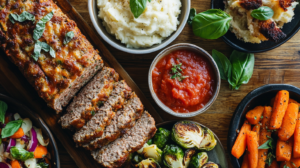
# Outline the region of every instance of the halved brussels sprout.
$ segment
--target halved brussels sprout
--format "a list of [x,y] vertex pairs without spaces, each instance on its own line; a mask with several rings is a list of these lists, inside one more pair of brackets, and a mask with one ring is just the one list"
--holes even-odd
[[181,121],[174,124],[172,131],[172,139],[181,146],[187,149],[197,147],[195,148],[200,148],[200,144],[204,137],[204,132],[201,126],[193,122],[187,121]]
[[189,167],[190,168],[200,168],[205,164],[208,162],[208,156],[206,152],[201,152],[193,156],[190,162]]
[[153,143],[157,145],[160,148],[164,148],[164,147],[169,139],[171,132],[168,130],[163,128],[159,128],[157,132],[154,136],[153,139]]
[[143,160],[134,167],[141,168],[161,168],[159,164],[153,159],[152,158],[148,158],[148,159]]
[[140,162],[144,159],[141,155],[137,154],[135,155],[133,155],[131,161],[132,159],[132,162],[136,164]]
[[162,161],[161,159],[162,155],[163,152],[154,144],[147,146],[143,148],[143,150],[142,154],[144,157],[145,158],[152,158],[159,163],[163,162]]
[[184,154],[183,162],[183,166],[184,164],[185,168],[188,168],[190,162],[192,157],[196,152],[196,150],[194,149],[187,149]]
[[221,166],[220,165],[213,162],[207,162],[209,163],[204,164],[202,168],[221,168]]
[[138,154],[142,154],[144,148],[150,146],[146,143],[145,143],[142,148],[137,151]]
[[210,129],[204,128],[203,127],[204,133],[204,138],[201,142],[199,148],[199,150],[203,150],[208,151],[212,150],[217,144],[217,140],[216,140],[214,135],[213,133]]
[[174,145],[170,144],[172,145],[166,145],[166,147],[164,149],[163,157],[163,161],[164,165],[168,167],[169,168],[184,168],[183,161],[184,153],[182,149],[178,146]]

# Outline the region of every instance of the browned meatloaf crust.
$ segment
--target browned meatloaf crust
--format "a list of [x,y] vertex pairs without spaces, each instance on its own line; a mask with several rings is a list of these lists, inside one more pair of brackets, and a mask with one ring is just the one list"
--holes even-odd
[[87,124],[74,134],[73,138],[75,142],[79,145],[81,145],[95,139],[95,138],[99,137],[103,134],[104,130],[105,127],[109,125],[111,121],[115,114],[114,110],[115,111],[121,108],[126,100],[126,99],[130,98],[131,94],[131,89],[124,80],[123,80],[114,84],[114,88],[111,94],[111,95],[101,108],[100,108],[96,111],[95,112],[94,116],[87,123]]
[[115,140],[121,135],[125,133],[126,133],[125,129],[133,127],[135,124],[135,120],[139,119],[144,109],[143,105],[140,100],[134,92],[132,96],[127,102],[124,106],[124,108],[117,111],[116,114],[112,120],[111,124],[105,128],[103,135],[87,144],[83,145],[83,147],[89,150],[93,150],[99,148],[101,148],[111,142]]
[[119,80],[119,76],[113,68],[104,67],[84,88],[80,92],[73,100],[71,104],[67,107],[67,114],[61,117],[60,122],[63,128],[67,128],[69,129],[74,128],[78,129],[82,127],[87,121],[91,119],[93,113],[98,110],[109,97],[113,89],[113,84]]
[[127,159],[130,153],[134,152],[141,148],[147,141],[153,137],[156,131],[155,122],[154,120],[148,112],[144,112],[142,116],[130,130],[120,138],[106,146],[105,146],[101,149],[96,150],[92,151],[92,155],[97,162],[98,162],[105,167],[112,168],[120,167]]
[[[93,76],[95,72],[102,68],[103,62],[97,51],[92,46],[86,38],[80,31],[74,21],[69,19],[52,0],[45,0],[33,1],[35,0],[17,1],[10,0],[8,1],[0,1],[0,44],[2,48],[11,61],[15,64],[38,93],[40,97],[44,99],[50,107],[58,112],[62,111],[62,107],[67,105],[76,92]],[[47,43],[56,53],[54,58],[47,52],[41,51],[40,56],[36,62],[32,57],[36,41],[33,38],[33,32],[36,27],[37,22],[51,11],[55,14],[52,19],[45,24],[45,30],[38,41]],[[21,14],[25,11],[35,16],[35,22],[29,21],[11,23],[9,19],[10,14]],[[74,36],[69,43],[63,44],[67,32],[74,31]]]
[[276,26],[275,22],[269,19],[270,20],[263,21],[259,21],[260,29],[260,33],[261,33],[269,40],[277,42],[285,38],[286,36],[286,35],[281,29]]

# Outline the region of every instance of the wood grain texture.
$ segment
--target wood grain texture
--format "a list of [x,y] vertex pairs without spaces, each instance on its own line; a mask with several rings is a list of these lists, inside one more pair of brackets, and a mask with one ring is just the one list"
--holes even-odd
[[[226,145],[227,139],[228,129],[232,115],[239,102],[251,91],[256,88],[266,84],[277,83],[282,83],[291,84],[300,88],[300,33],[298,32],[292,39],[278,48],[264,53],[255,54],[255,68],[253,76],[247,85],[242,85],[239,91],[233,91],[229,89],[229,85],[226,81],[222,81],[220,92],[216,101],[210,109],[205,113],[189,119],[200,122],[210,128],[217,134],[226,150],[229,155]],[[150,94],[148,83],[147,76],[150,65],[152,61],[158,52],[144,55],[134,55],[122,52],[104,43],[106,47],[123,67],[145,95],[164,120],[179,119],[164,112],[156,105]],[[36,101],[41,104],[41,107],[45,108],[46,104],[40,100],[35,92],[24,79],[24,78],[12,64],[9,63],[0,65],[0,82],[3,88],[14,97],[27,104],[30,101]],[[171,44],[182,43],[192,43],[201,47],[211,53],[212,49],[216,49],[228,56],[233,50],[220,39],[216,40],[205,40],[194,36],[190,27],[187,24],[180,36]],[[84,30],[85,33],[89,33],[90,30],[94,31],[88,12],[87,5],[87,0],[69,0],[72,6],[66,3],[62,5],[65,11],[71,12],[73,6],[87,23],[90,27],[89,31]],[[60,149],[61,167],[76,167],[75,162],[70,159],[70,155],[66,154],[66,150]],[[196,8],[198,13],[210,8],[210,0],[192,0],[192,7]],[[18,87],[11,83],[11,79],[10,74],[2,71],[2,66],[6,66],[13,71],[17,79],[13,80],[20,82]],[[18,91],[20,86],[28,88],[29,96],[22,98],[23,94]],[[86,153],[81,154],[83,159],[88,158],[85,162],[88,165],[90,161],[90,155],[84,156]],[[60,148],[65,147],[64,143],[58,143]],[[97,34],[93,39],[97,40],[101,39]],[[81,22],[76,22],[80,27]],[[53,127],[56,124],[53,120]],[[54,133],[55,137],[59,136]],[[0,58],[0,62],[4,61]],[[69,132],[65,131],[66,135]],[[229,167],[231,167],[229,160]]]

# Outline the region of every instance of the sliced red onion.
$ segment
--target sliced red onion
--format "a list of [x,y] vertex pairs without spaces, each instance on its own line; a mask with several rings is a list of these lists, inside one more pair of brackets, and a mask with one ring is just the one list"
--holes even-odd
[[10,148],[16,145],[16,140],[12,138],[10,138],[8,145],[6,149],[6,152],[10,153]]
[[0,162],[0,168],[12,168],[9,164],[2,162]]
[[22,140],[27,143],[30,139],[27,135],[25,135],[21,137]]
[[27,147],[27,150],[30,152],[34,152],[38,144],[37,135],[35,130],[34,129],[33,127],[30,131],[30,136],[31,138]]

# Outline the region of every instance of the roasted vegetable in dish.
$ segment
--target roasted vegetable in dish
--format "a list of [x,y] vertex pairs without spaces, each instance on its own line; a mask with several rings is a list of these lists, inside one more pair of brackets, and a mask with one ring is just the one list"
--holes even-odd
[[180,121],[175,124],[172,129],[172,140],[184,148],[188,149],[189,148],[196,148],[200,149],[200,145],[204,137],[204,132],[201,126],[193,122],[189,121]]
[[184,152],[183,165],[187,168],[188,167],[191,160],[191,159],[196,152],[196,150],[194,149],[188,149]]
[[206,152],[202,152],[198,153],[191,158],[193,159],[191,159],[189,167],[192,168],[200,168],[205,164],[208,162],[208,156]]
[[222,167],[218,164],[211,162],[209,162],[205,164],[201,167],[204,168],[220,168]]
[[142,161],[144,159],[141,155],[137,154],[135,155],[133,155],[132,160],[134,163],[138,163]]
[[143,148],[143,152],[142,150],[141,155],[145,156],[143,157],[146,158],[152,158],[159,163],[161,163],[161,161],[162,153],[163,153],[161,149],[160,149],[154,144],[144,147]]
[[163,161],[164,165],[168,167],[169,168],[182,168],[184,167],[183,163],[184,153],[182,149],[178,146],[174,145],[170,144],[172,145],[166,145],[163,152]]
[[212,131],[206,128],[203,128],[204,132],[204,137],[200,144],[199,149],[202,150],[209,151],[213,149],[217,144],[217,142]]
[[159,164],[153,159],[152,158],[148,158],[148,159],[143,160],[135,166],[138,168],[161,168]]
[[170,137],[171,132],[168,130],[164,128],[159,128],[156,133],[154,137],[153,138],[153,143],[157,145],[158,148],[164,148],[164,147],[169,139]]

